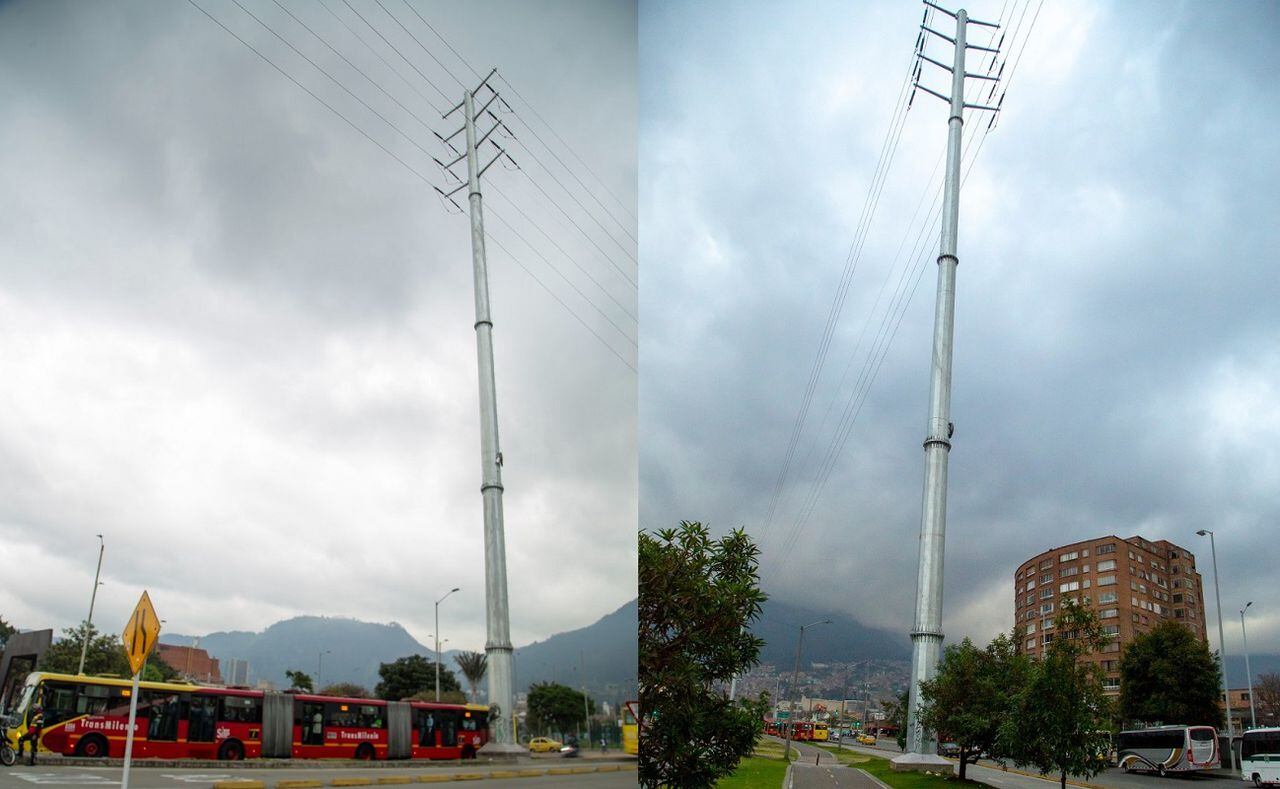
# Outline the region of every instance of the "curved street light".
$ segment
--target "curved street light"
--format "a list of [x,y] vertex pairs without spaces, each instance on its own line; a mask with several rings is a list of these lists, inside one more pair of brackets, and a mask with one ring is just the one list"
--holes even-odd
[[461,590],[456,586],[439,599],[435,601],[435,649],[436,653],[435,680],[435,701],[440,702],[440,666],[441,660],[440,649],[441,641],[439,637],[439,620],[438,613],[440,603],[450,595]]
[[1252,676],[1249,661],[1249,655],[1247,645],[1247,636],[1245,626],[1245,613],[1254,602],[1250,601],[1240,611],[1242,632],[1243,646],[1245,657],[1246,666],[1247,684],[1249,697],[1251,721],[1251,728],[1257,728],[1256,717],[1256,711],[1252,687]]
[[[824,624],[831,624],[833,620],[825,619],[800,626],[791,690],[791,694],[794,696],[798,679],[798,667],[800,660],[804,631],[809,628]],[[786,733],[784,752],[784,761],[790,761],[790,747],[792,731],[795,724],[795,703],[792,703]]]

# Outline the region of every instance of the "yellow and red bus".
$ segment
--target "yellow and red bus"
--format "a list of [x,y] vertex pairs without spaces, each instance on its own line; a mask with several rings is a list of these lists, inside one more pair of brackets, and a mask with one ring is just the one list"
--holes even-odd
[[623,751],[628,754],[637,755],[639,748],[639,701],[628,701],[623,705],[622,739]]
[[[346,698],[177,683],[141,682],[134,728],[134,758],[180,758],[235,760],[250,758],[447,759],[472,758],[489,741],[486,706]],[[34,672],[29,674],[13,714],[18,723],[9,731],[14,741],[26,732],[31,709],[38,703],[45,713],[40,748],[68,756],[121,758],[125,749],[132,680]]]
[[829,727],[827,723],[823,722],[814,722],[812,725],[812,730],[811,739],[814,741],[827,741],[829,734]]

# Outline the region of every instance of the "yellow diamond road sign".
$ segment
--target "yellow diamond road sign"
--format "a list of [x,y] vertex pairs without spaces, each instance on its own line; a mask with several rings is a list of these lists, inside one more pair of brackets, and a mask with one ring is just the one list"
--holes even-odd
[[160,630],[160,621],[145,590],[123,632],[123,643],[132,669],[135,674],[139,672],[147,656],[156,643]]

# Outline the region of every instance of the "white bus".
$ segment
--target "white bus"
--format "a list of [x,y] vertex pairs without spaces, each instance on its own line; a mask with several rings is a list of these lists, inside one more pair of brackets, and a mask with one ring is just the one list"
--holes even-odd
[[1280,727],[1254,729],[1244,732],[1241,743],[1241,775],[1243,780],[1252,782],[1257,786],[1280,784]]
[[1216,729],[1208,726],[1163,726],[1154,728],[1121,732],[1117,740],[1118,765],[1126,771],[1148,771],[1164,775],[1168,772],[1183,772],[1216,769],[1221,764]]

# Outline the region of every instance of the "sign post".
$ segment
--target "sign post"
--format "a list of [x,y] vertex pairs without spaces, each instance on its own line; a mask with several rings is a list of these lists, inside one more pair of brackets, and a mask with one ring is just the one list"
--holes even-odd
[[128,789],[131,760],[139,692],[139,685],[141,670],[148,655],[156,643],[160,630],[160,621],[150,600],[148,593],[144,591],[123,631],[123,643],[133,672],[128,725],[122,775],[121,789]]

